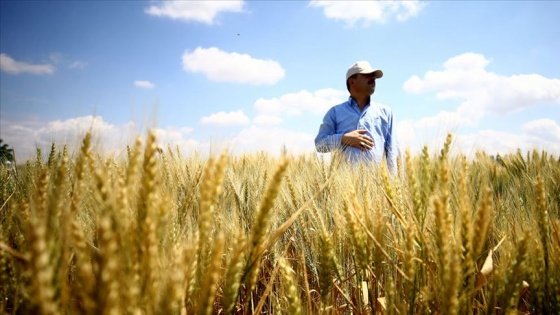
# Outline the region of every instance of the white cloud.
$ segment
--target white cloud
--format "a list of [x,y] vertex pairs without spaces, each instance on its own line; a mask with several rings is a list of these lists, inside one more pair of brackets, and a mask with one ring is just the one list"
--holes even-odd
[[353,26],[358,22],[362,22],[363,26],[369,26],[371,22],[384,23],[393,16],[399,21],[404,21],[417,15],[423,7],[425,5],[418,0],[406,1],[326,1],[312,0],[309,6],[322,8],[324,15],[328,18],[345,22],[349,26]]
[[264,115],[257,115],[257,116],[253,118],[253,123],[257,125],[266,125],[264,126],[278,125],[282,123],[283,121],[284,120],[280,117],[271,115],[266,115],[262,114]]
[[457,128],[444,123],[438,124],[434,122],[427,122],[423,119],[417,121],[411,120],[404,120],[396,122],[396,132],[399,146],[403,152],[408,149],[415,153],[419,153],[424,146],[427,145],[429,149],[439,150],[445,141],[448,132],[452,132],[454,135]]
[[532,106],[544,103],[560,103],[560,79],[552,78],[546,78],[537,74],[524,74],[505,76],[490,72],[484,68],[491,62],[482,55],[473,53],[467,53],[451,58],[443,64],[443,71],[427,71],[423,78],[414,75],[403,84],[404,90],[410,93],[422,93],[435,92],[438,99],[445,100],[458,100],[462,102],[455,113],[449,114],[456,120],[471,125],[476,125],[480,119],[488,113],[506,114]]
[[471,156],[478,150],[482,150],[489,154],[506,154],[516,152],[519,148],[523,153],[534,149],[543,150],[555,155],[560,155],[560,125],[556,122],[550,119],[541,119],[528,122],[521,126],[521,131],[517,132],[513,131],[505,131],[489,129],[481,130],[470,133],[460,133],[456,129],[443,126],[432,126],[422,125],[420,121],[407,120],[398,122],[396,128],[400,146],[402,151],[409,149],[414,153],[418,154],[423,146],[427,145],[432,154],[437,154],[443,145],[448,132],[452,133],[454,138],[452,148],[452,152],[459,152]]
[[[87,131],[91,131],[93,138],[93,148],[97,153],[114,155],[125,154],[126,144],[133,144],[136,137],[141,136],[145,138],[134,122],[130,122],[120,125],[114,125],[107,122],[100,116],[86,116],[63,120],[57,120],[48,122],[32,121],[23,121],[15,122],[2,120],[2,139],[9,145],[14,147],[18,163],[22,163],[36,155],[36,148],[41,148],[43,157],[48,154],[53,141],[60,150],[66,144],[71,154],[78,151],[81,146],[81,142]],[[180,128],[168,127],[164,129],[154,129],[159,146],[171,145],[174,149],[177,145],[183,153],[195,150],[202,147],[198,141],[187,138],[193,129],[185,127]]]
[[152,129],[161,148],[168,147],[175,152],[176,148],[177,149],[184,154],[185,153],[197,151],[202,148],[202,144],[198,141],[193,139],[187,138],[188,135],[192,133],[193,129],[186,127],[179,127],[169,126],[164,129],[160,128],[152,128]]
[[[37,121],[19,122],[1,121],[2,129],[2,138],[7,145],[14,146],[18,164],[30,159],[34,159],[37,147],[41,148],[44,159],[48,154],[53,141],[60,150],[66,144],[71,155],[79,151],[83,137],[87,131],[91,131],[93,136],[93,150],[100,154],[107,154],[117,157],[126,155],[126,145],[132,145],[139,135],[145,140],[145,134],[140,131],[135,123],[131,122],[120,125],[114,125],[106,121],[101,116],[86,116],[61,121],[41,122]],[[189,154],[195,152],[205,155],[220,152],[225,149],[234,154],[253,153],[263,151],[275,155],[279,155],[285,147],[290,154],[296,154],[314,152],[314,135],[280,128],[273,128],[253,126],[247,127],[232,137],[225,138],[220,141],[212,140],[197,141],[191,137],[193,132],[192,128],[171,126],[163,128],[152,128],[156,135],[158,146],[166,151],[168,146],[174,153],[177,148],[183,154]]]
[[250,121],[248,117],[240,110],[236,111],[228,112],[223,112],[223,111],[207,116],[201,118],[200,123],[204,125],[211,124],[226,126],[247,125]]
[[157,5],[153,5],[146,9],[145,12],[151,15],[162,17],[167,17],[173,19],[199,22],[209,24],[214,24],[217,15],[221,12],[243,12],[244,1],[227,0],[229,1],[163,1]]
[[12,74],[30,73],[33,74],[51,74],[55,72],[55,66],[48,64],[31,64],[24,62],[17,61],[5,54],[3,52],[0,56],[0,70]]
[[540,151],[544,150],[549,153],[557,156],[560,155],[560,142],[556,141],[551,141],[526,133],[515,133],[493,130],[482,130],[472,134],[458,136],[456,142],[460,145],[463,152],[467,154],[476,152],[478,150],[482,150],[489,154],[502,154],[515,153],[518,149],[522,152],[528,152],[535,149]]
[[405,21],[410,18],[413,17],[417,16],[421,10],[425,5],[424,3],[420,3],[419,1],[400,1],[399,0],[398,5],[394,10],[396,11],[396,16],[397,20],[402,22]]
[[560,125],[556,121],[547,118],[545,119],[534,120],[526,123],[522,126],[522,130],[526,133],[533,136],[542,138],[547,141],[554,142],[560,144]]
[[185,71],[205,74],[210,80],[222,82],[228,82],[258,85],[268,84],[269,85],[274,84],[284,77],[285,71],[278,62],[272,60],[256,59],[247,54],[231,53],[222,51],[216,47],[206,48],[197,47],[193,52],[185,52],[182,57],[183,67]]
[[404,120],[396,123],[395,130],[398,137],[398,141],[399,145],[403,148],[412,148],[416,142],[416,134],[414,126],[414,121],[410,120]]
[[151,89],[155,87],[155,85],[149,81],[134,81],[134,85],[138,87]]
[[43,154],[47,154],[53,141],[60,148],[66,144],[70,152],[77,151],[86,132],[91,131],[97,141],[98,144],[103,144],[103,151],[108,152],[116,149],[115,144],[128,140],[122,138],[124,134],[130,134],[134,127],[133,123],[120,126],[114,126],[104,121],[102,117],[98,116],[86,116],[63,120],[57,120],[48,122],[32,121],[22,121],[18,122],[2,121],[2,136],[6,142],[14,146],[18,162],[22,162],[34,156],[37,148],[42,148]]
[[260,114],[275,115],[283,114],[290,115],[300,115],[305,112],[308,112],[317,115],[324,115],[329,108],[346,100],[348,95],[347,91],[332,89],[322,89],[314,92],[311,92],[304,90],[294,93],[284,94],[278,98],[266,99],[261,98],[256,101],[254,105],[255,110]]
[[430,117],[425,117],[418,119],[415,123],[416,128],[422,128],[431,129],[438,128],[452,129],[457,128],[465,124],[468,118],[464,117],[461,117],[458,113],[454,112],[444,111],[440,111],[437,115]]
[[315,149],[314,142],[315,135],[311,135],[303,132],[295,132],[291,130],[279,128],[263,128],[255,126],[251,126],[248,128],[244,129],[235,137],[231,141],[231,149],[234,154],[263,151],[273,155],[279,155],[285,147],[289,154],[299,155],[298,154],[314,152]]

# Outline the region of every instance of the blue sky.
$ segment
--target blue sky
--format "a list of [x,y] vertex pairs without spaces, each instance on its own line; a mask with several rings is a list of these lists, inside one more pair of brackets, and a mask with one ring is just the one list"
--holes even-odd
[[0,1],[0,139],[14,147],[19,161],[32,157],[37,146],[48,151],[52,142],[67,144],[73,151],[86,130],[93,130],[98,150],[120,153],[137,135],[145,135],[146,128],[156,128],[160,146],[177,146],[184,152],[216,152],[226,148],[235,153],[264,151],[277,155],[283,147],[295,154],[315,151],[313,141],[325,112],[348,97],[344,81],[346,69],[355,61],[365,60],[384,71],[384,77],[378,81],[373,100],[392,107],[401,148],[418,152],[424,144],[435,150],[440,147],[447,132],[455,133],[454,149],[469,155],[480,149],[492,154],[540,148],[560,156],[560,22],[557,17],[560,5],[557,1],[224,1]]

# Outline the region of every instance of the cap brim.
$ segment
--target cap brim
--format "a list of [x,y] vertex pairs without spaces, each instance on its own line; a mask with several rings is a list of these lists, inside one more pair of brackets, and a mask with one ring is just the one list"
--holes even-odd
[[371,69],[373,70],[368,70],[359,72],[359,73],[364,74],[369,74],[374,73],[377,79],[383,77],[383,71],[379,69]]
[[379,69],[367,68],[369,69],[362,69],[359,71],[351,71],[349,70],[346,75],[346,80],[348,80],[352,75],[359,74],[366,74],[375,73],[375,78],[377,79],[383,77],[383,71]]

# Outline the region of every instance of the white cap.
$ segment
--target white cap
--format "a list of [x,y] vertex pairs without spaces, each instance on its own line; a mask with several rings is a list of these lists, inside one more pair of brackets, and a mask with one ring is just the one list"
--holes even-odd
[[376,69],[372,68],[368,61],[359,61],[350,66],[350,67],[347,71],[346,76],[346,80],[353,75],[359,73],[364,74],[375,73],[375,77],[380,79],[383,75],[383,71],[379,69]]

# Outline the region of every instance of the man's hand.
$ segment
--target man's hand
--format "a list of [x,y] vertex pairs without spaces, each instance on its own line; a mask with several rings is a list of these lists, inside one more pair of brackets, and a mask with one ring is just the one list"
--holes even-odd
[[373,139],[365,134],[368,131],[364,130],[356,130],[351,132],[347,133],[342,136],[342,145],[352,146],[360,149],[364,151],[372,149],[374,145]]

